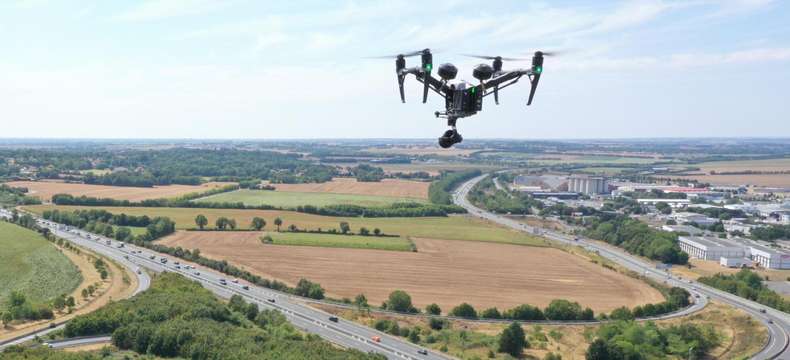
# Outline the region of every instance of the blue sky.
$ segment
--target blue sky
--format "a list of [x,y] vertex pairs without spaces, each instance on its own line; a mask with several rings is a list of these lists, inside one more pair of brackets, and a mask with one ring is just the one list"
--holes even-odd
[[[437,95],[422,105],[416,80],[407,81],[407,105],[399,102],[392,60],[367,60],[362,57],[431,47],[438,50],[433,61],[459,65],[459,77],[472,81],[471,70],[477,60],[461,57],[460,52],[523,57],[538,49],[566,49],[565,56],[546,59],[545,70],[533,107],[524,106],[529,84],[521,83],[502,93],[499,107],[488,97],[481,114],[458,121],[461,132],[466,138],[565,138],[790,136],[790,2],[777,0],[601,1],[299,1],[189,0],[97,1],[14,0],[0,2],[0,137],[183,138],[433,138],[445,130],[445,124],[431,115],[444,104]],[[505,63],[505,67],[527,67],[529,62]]]

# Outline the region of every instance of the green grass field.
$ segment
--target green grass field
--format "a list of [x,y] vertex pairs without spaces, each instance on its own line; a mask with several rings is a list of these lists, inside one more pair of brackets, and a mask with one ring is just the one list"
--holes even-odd
[[[252,218],[257,216],[265,219],[267,223],[265,230],[274,230],[274,218],[280,217],[283,221],[282,229],[287,228],[291,223],[302,229],[323,229],[338,228],[341,221],[348,222],[354,232],[363,226],[371,230],[378,227],[384,234],[438,239],[484,241],[539,246],[545,246],[543,239],[502,227],[473,217],[463,216],[409,218],[355,218],[322,216],[289,211],[187,208],[99,207],[95,209],[103,209],[116,214],[124,213],[131,215],[166,216],[175,221],[178,229],[196,228],[194,218],[201,213],[209,219],[209,227],[212,227],[216,219],[221,216],[235,219],[240,228],[248,228]],[[44,210],[57,208],[63,211],[71,211],[79,209],[90,209],[91,207],[45,205],[36,205],[24,207],[39,214]]]
[[304,233],[288,233],[268,232],[267,235],[271,236],[273,240],[273,245],[286,245],[309,246],[341,248],[374,249],[378,250],[411,251],[411,242],[404,238],[366,236],[350,235],[339,235]]
[[302,205],[324,206],[329,205],[348,204],[372,207],[383,207],[398,202],[413,202],[426,203],[426,200],[413,198],[366,195],[324,193],[297,192],[275,191],[242,189],[236,191],[217,194],[194,200],[196,202],[229,202],[234,203],[241,202],[247,205],[255,206],[266,205],[289,208],[293,208]]
[[0,222],[0,278],[0,308],[5,307],[5,300],[12,291],[20,291],[26,295],[28,299],[34,302],[44,302],[58,295],[72,292],[82,281],[82,276],[76,266],[51,243],[34,231],[6,222]]

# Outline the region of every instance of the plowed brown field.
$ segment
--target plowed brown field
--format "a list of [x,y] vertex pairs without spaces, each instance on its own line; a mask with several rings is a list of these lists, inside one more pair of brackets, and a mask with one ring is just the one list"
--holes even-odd
[[73,183],[53,182],[16,181],[6,183],[13,187],[24,187],[29,189],[29,195],[38,197],[43,201],[50,201],[53,195],[62,193],[69,194],[76,196],[85,196],[101,198],[109,198],[121,200],[139,201],[149,199],[166,198],[175,197],[191,193],[206,191],[213,188],[230,184],[226,183],[212,182],[200,185],[173,185],[149,187],[135,187],[113,186],[97,185]]
[[427,199],[428,193],[429,182],[425,182],[394,179],[385,179],[380,182],[358,182],[352,178],[336,178],[329,182],[321,183],[293,184],[273,184],[278,191],[299,192],[315,192],[345,194],[372,195],[398,197],[407,197]]
[[410,293],[416,306],[422,307],[434,301],[446,311],[464,301],[478,308],[496,306],[502,309],[525,303],[544,306],[554,299],[562,298],[576,301],[597,311],[609,311],[623,305],[631,307],[642,304],[659,302],[664,300],[659,292],[646,284],[557,249],[480,242],[425,239],[414,239],[419,252],[407,252],[272,245],[263,245],[258,239],[258,234],[249,232],[180,232],[161,240],[162,244],[190,249],[199,248],[203,255],[215,259],[223,259],[266,277],[281,280],[293,285],[302,277],[319,282],[327,291],[329,296],[351,298],[363,292],[372,304],[379,304],[395,289],[402,289]]

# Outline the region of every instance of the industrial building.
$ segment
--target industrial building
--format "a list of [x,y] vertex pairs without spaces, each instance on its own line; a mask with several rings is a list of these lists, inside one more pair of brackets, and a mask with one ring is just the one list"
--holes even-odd
[[681,233],[685,233],[692,236],[702,235],[704,232],[704,230],[691,226],[687,225],[663,225],[661,230],[672,232]]
[[717,219],[711,218],[701,214],[689,212],[678,212],[670,215],[670,218],[674,219],[677,223],[681,224],[690,223],[694,223],[703,226],[707,226],[714,225],[720,221]]
[[678,239],[681,250],[687,253],[691,257],[706,260],[720,261],[721,257],[730,258],[744,258],[747,254],[747,249],[745,246],[726,240],[713,237],[681,236]]
[[604,194],[608,192],[606,177],[601,177],[578,175],[568,177],[568,191],[581,193],[587,195],[593,195]]
[[750,244],[750,259],[756,264],[767,269],[790,269],[790,254],[781,250],[768,247],[756,244]]

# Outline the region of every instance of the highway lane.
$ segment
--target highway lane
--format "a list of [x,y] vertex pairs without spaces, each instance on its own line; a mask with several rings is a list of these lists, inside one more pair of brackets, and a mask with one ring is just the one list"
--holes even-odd
[[[536,228],[478,208],[467,200],[467,195],[472,187],[488,175],[484,174],[467,181],[458,188],[453,194],[453,199],[456,204],[465,208],[471,214],[504,226],[542,236],[560,243],[582,246],[589,250],[596,251],[602,256],[615,262],[627,268],[660,281],[665,281],[670,285],[684,288],[693,294],[700,294],[702,298],[714,299],[731,305],[745,311],[760,321],[768,328],[770,337],[768,343],[759,353],[754,355],[752,359],[783,359],[790,360],[790,352],[787,347],[790,342],[790,315],[754,302],[691,280],[681,280],[673,278],[667,273],[658,269],[652,264],[616,248],[605,246],[581,237],[575,237],[546,229]],[[699,309],[693,307],[685,310],[687,314]]]
[[[423,348],[400,338],[389,335],[353,322],[338,318],[337,322],[330,321],[331,314],[300,304],[298,299],[288,294],[252,285],[241,280],[237,282],[218,272],[204,267],[146,249],[122,243],[76,229],[66,230],[63,226],[39,219],[41,225],[49,228],[53,233],[78,245],[148,270],[159,272],[165,271],[174,272],[196,281],[220,297],[228,298],[234,294],[242,295],[246,301],[258,304],[261,309],[275,309],[283,313],[294,326],[311,333],[317,334],[327,340],[344,347],[357,349],[364,352],[373,352],[383,354],[389,359],[451,359],[447,355],[431,351],[426,354],[419,353]],[[167,263],[161,263],[163,257],[167,259]]]
[[[138,285],[131,297],[149,288],[150,287],[151,279],[149,275],[143,271],[139,272],[135,271],[140,267],[133,262],[130,261],[119,255],[111,252],[97,251],[97,253],[104,255],[125,267],[135,274],[138,280]],[[64,322],[55,321],[53,327],[51,327],[31,332],[22,336],[0,343],[0,351],[6,347],[23,343],[33,340],[37,337],[41,337],[54,331],[61,329],[65,326]],[[8,210],[0,209],[0,217],[11,219],[11,214]]]

